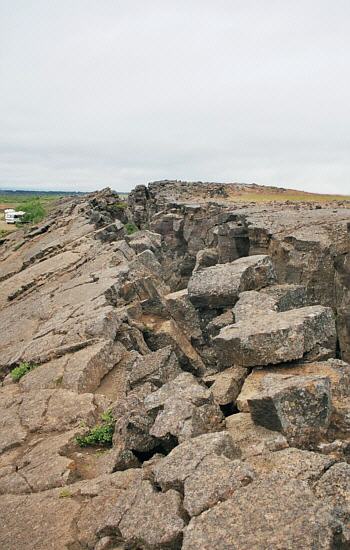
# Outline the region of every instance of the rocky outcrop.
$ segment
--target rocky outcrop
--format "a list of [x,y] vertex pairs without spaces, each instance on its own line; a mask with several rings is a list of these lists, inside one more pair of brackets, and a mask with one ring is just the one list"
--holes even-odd
[[[0,546],[6,550],[86,549],[101,550],[143,549],[250,548],[347,548],[350,542],[348,463],[350,452],[350,383],[348,314],[349,296],[348,272],[350,211],[346,204],[325,205],[316,209],[312,203],[282,203],[260,204],[230,203],[232,185],[194,183],[160,182],[135,188],[126,202],[109,190],[59,201],[43,224],[28,230],[19,230],[1,241],[0,296],[1,347],[0,362],[0,513],[4,527],[0,531]],[[234,188],[243,196],[248,190],[243,186]]]

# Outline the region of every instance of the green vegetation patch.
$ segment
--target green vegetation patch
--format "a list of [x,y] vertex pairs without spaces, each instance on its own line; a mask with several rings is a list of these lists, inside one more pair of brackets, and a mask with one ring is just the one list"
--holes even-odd
[[43,220],[46,215],[46,210],[40,198],[35,198],[30,201],[28,201],[18,205],[17,209],[25,212],[25,214],[22,218],[20,224],[25,223],[38,223]]
[[59,494],[59,498],[68,498],[72,497],[72,496],[71,492],[67,489],[62,489]]
[[138,231],[138,229],[136,225],[130,222],[126,224],[125,227],[126,230],[128,235],[130,235]]
[[4,229],[0,229],[0,238],[3,238],[10,234],[10,231]]
[[115,424],[115,419],[114,419],[111,411],[107,411],[101,415],[102,422],[90,429],[88,433],[82,436],[77,436],[76,441],[80,447],[93,446],[105,446],[107,447],[112,446],[112,442]]
[[19,381],[23,376],[37,367],[38,365],[31,363],[25,362],[21,362],[18,367],[15,367],[10,373],[12,378],[15,382]]
[[127,208],[127,203],[125,202],[116,202],[111,205],[112,208],[118,210],[123,210]]

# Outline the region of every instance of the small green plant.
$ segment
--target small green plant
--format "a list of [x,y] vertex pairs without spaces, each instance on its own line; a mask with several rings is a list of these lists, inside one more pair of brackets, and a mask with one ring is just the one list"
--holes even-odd
[[4,238],[5,237],[9,234],[10,234],[10,231],[8,231],[4,229],[0,229],[0,238]]
[[67,489],[62,489],[59,494],[59,498],[70,498],[72,496],[71,492]]
[[115,419],[114,419],[111,411],[107,411],[101,415],[102,422],[91,428],[89,432],[85,435],[76,437],[76,441],[80,447],[92,446],[112,446],[113,432],[114,434]]
[[126,230],[128,235],[130,235],[138,231],[138,230],[137,226],[133,223],[130,223],[130,222],[126,224],[125,227]]
[[112,208],[119,210],[123,210],[127,208],[127,203],[123,202],[118,202],[113,204],[112,203]]
[[21,362],[18,367],[15,367],[10,373],[13,380],[13,381],[17,382],[18,381],[26,374],[37,367],[38,365],[26,362]]

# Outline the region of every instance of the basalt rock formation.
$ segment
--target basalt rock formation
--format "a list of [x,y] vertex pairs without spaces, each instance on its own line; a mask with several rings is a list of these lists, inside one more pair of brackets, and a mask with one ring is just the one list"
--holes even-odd
[[61,199],[41,225],[17,231],[3,239],[0,246],[0,410],[0,549],[12,550],[230,549],[349,549],[350,545],[350,205],[346,201],[329,203],[282,201],[270,203],[232,203],[229,187],[219,184],[159,182],[136,188],[125,201],[108,189],[89,195]]

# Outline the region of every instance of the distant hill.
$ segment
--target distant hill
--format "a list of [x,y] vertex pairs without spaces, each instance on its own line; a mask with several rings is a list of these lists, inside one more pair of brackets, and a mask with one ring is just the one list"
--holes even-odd
[[35,195],[46,196],[55,196],[60,195],[58,196],[75,195],[82,195],[87,194],[83,192],[71,191],[52,191],[30,190],[22,190],[4,189],[0,188],[0,195],[17,196],[15,197],[21,196],[24,198]]

